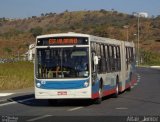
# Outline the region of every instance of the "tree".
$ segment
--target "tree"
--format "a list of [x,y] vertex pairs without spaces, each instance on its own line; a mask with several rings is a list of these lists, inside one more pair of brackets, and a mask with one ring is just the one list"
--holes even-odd
[[108,12],[104,9],[101,9],[100,12],[104,14]]
[[44,17],[45,16],[44,13],[41,13],[41,17]]

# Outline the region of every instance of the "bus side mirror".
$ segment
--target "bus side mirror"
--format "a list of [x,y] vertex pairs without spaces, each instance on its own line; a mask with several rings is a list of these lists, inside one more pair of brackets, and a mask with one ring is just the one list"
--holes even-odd
[[94,65],[98,65],[98,56],[94,56]]

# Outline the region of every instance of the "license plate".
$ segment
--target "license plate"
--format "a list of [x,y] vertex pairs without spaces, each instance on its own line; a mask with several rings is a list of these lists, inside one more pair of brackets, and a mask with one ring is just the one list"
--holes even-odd
[[60,91],[56,93],[58,94],[56,95],[67,95],[67,91]]

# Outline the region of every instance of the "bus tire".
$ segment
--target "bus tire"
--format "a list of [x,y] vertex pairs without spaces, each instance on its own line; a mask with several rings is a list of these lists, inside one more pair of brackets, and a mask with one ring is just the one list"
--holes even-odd
[[113,93],[114,98],[117,98],[119,94],[119,78],[117,76],[116,81],[116,89],[114,95]]
[[94,103],[97,104],[101,104],[102,100],[102,87],[99,87],[99,97],[95,99]]
[[98,94],[99,92],[99,97],[95,99],[95,104],[101,104],[103,95],[102,87],[103,85],[102,86],[102,82],[101,80],[99,87]]

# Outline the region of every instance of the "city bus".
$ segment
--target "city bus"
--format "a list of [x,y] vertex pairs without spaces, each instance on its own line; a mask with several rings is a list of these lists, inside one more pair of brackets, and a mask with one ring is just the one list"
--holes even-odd
[[36,40],[35,63],[34,69],[35,87],[35,99],[45,99],[49,100],[49,103],[55,103],[59,99],[93,99],[96,103],[100,104],[103,97],[109,95],[113,94],[113,96],[118,97],[119,93],[127,90],[131,90],[132,85],[136,82],[135,79],[135,48],[133,42],[122,41],[114,39],[99,37],[91,35],[71,32],[67,33],[63,33],[43,35],[37,36]]

